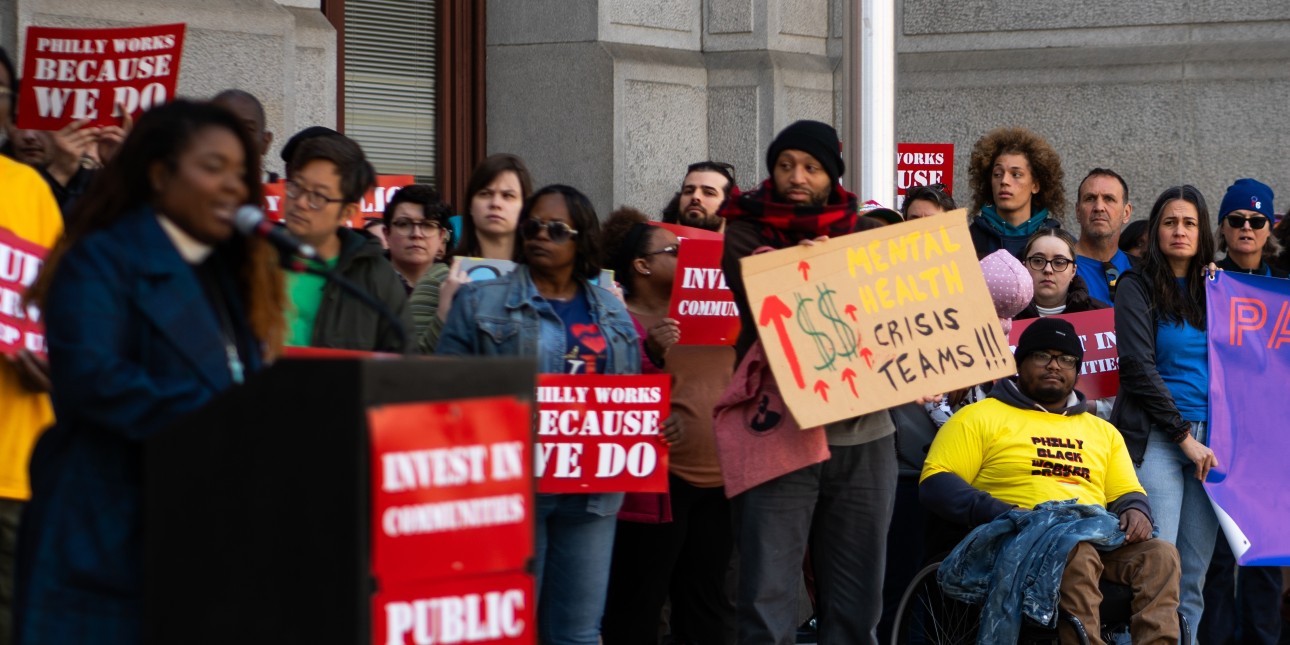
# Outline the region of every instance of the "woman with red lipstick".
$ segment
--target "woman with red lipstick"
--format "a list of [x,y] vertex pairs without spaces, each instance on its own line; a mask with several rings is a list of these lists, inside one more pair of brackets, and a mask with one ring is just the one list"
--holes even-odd
[[1204,608],[1202,586],[1217,536],[1218,522],[1202,484],[1210,470],[1219,464],[1206,444],[1209,376],[1206,330],[1205,274],[1214,254],[1215,243],[1206,202],[1197,188],[1186,185],[1169,188],[1157,198],[1148,220],[1148,248],[1142,263],[1123,274],[1117,286],[1115,317],[1120,369],[1120,389],[1110,420],[1121,431],[1138,470],[1138,476],[1149,497],[1160,538],[1176,545],[1181,560],[1180,613],[1188,620],[1194,635]]
[[32,499],[24,517],[19,547],[17,643],[136,644],[143,641],[143,443],[259,369],[282,346],[286,300],[276,252],[262,239],[234,234],[233,215],[242,204],[260,204],[260,152],[235,115],[210,104],[177,100],[147,112],[75,207],[77,225],[54,247],[30,296],[42,305],[47,336],[56,424],[42,436],[31,458]]
[[999,128],[985,135],[974,145],[969,162],[969,183],[973,198],[973,208],[979,213],[969,227],[978,256],[982,258],[1000,249],[1006,249],[1019,259],[1029,237],[1041,228],[1058,228],[1064,215],[1065,202],[1060,157],[1047,141],[1035,133],[1023,128]]

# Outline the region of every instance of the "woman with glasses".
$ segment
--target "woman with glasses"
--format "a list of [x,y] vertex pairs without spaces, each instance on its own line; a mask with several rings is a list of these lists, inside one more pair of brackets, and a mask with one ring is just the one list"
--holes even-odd
[[1022,260],[1034,281],[1032,302],[1014,319],[1028,319],[1061,314],[1109,308],[1108,304],[1090,297],[1084,281],[1076,275],[1075,258],[1075,240],[1063,229],[1042,229],[1030,237],[1022,253]]
[[[502,278],[462,284],[435,350],[440,355],[515,356],[534,358],[539,372],[565,374],[638,374],[641,368],[639,338],[621,300],[591,282],[601,272],[600,224],[586,195],[569,186],[551,185],[536,192],[525,204],[519,218],[522,263]],[[615,531],[615,518],[624,497],[621,493],[592,494],[538,494],[535,514],[539,641],[545,643],[598,645]]]
[[906,189],[905,199],[901,206],[901,217],[906,221],[914,220],[952,210],[957,208],[952,197],[944,191],[945,186],[939,183],[923,186],[913,186]]
[[1273,193],[1270,187],[1252,178],[1243,178],[1236,181],[1228,190],[1220,206],[1218,250],[1227,254],[1217,264],[1219,268],[1231,271],[1281,278],[1290,276],[1286,271],[1268,264],[1264,258],[1275,258],[1281,249],[1279,243],[1271,234],[1274,215],[1273,204]]
[[734,641],[734,603],[724,587],[733,541],[729,500],[725,496],[713,429],[712,411],[731,379],[735,351],[729,346],[678,345],[682,333],[677,320],[668,317],[681,241],[669,230],[651,225],[646,214],[626,207],[613,213],[604,225],[605,264],[621,280],[627,308],[643,341],[643,373],[666,373],[672,376],[671,411],[685,435],[670,442],[668,494],[629,494],[619,517],[603,632],[605,645],[657,645],[661,611],[669,596],[673,602],[669,622],[673,642],[721,644]]
[[1120,368],[1120,389],[1110,420],[1123,433],[1140,480],[1149,497],[1160,538],[1176,545],[1181,561],[1180,610],[1195,634],[1204,606],[1201,586],[1214,549],[1218,523],[1202,484],[1210,469],[1218,465],[1213,452],[1206,446],[1209,372],[1207,356],[1205,275],[1214,253],[1214,239],[1206,202],[1198,189],[1188,184],[1167,189],[1157,199],[1148,218],[1148,249],[1143,261],[1120,277],[1114,309]]
[[[461,237],[452,255],[496,260],[521,261],[521,256],[516,234],[521,208],[533,190],[529,170],[518,156],[507,154],[495,154],[484,159],[474,170],[467,185],[467,194],[470,200],[469,211],[461,222]],[[418,280],[410,297],[409,305],[414,321],[417,349],[424,354],[434,353],[458,288],[471,279],[462,271],[450,272],[451,259],[446,259],[444,268],[429,271]]]
[[451,236],[451,225],[452,207],[441,199],[437,190],[421,183],[400,188],[388,202],[383,214],[383,223],[389,258],[409,294],[417,282],[433,265],[441,274],[446,275],[448,265],[435,263],[444,259]]

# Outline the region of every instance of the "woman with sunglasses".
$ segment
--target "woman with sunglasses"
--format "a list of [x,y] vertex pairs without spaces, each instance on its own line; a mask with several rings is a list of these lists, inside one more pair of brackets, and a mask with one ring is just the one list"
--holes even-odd
[[952,197],[944,191],[945,185],[937,183],[923,186],[911,186],[906,191],[905,199],[901,206],[901,217],[906,221],[922,218],[949,211],[957,208]]
[[1274,217],[1273,204],[1273,193],[1270,187],[1252,178],[1242,178],[1229,187],[1220,207],[1218,250],[1227,254],[1217,264],[1219,268],[1231,271],[1281,278],[1290,276],[1286,271],[1269,265],[1263,258],[1275,258],[1280,249],[1278,242],[1271,234],[1271,223]]
[[[498,260],[519,261],[520,253],[516,233],[521,208],[532,191],[532,181],[527,167],[519,157],[509,154],[495,154],[486,158],[476,166],[467,185],[470,202],[469,211],[461,222],[461,238],[450,255]],[[413,317],[417,349],[424,354],[434,353],[458,287],[470,280],[463,271],[450,272],[451,258],[447,257],[442,268],[434,267],[418,280],[409,298],[409,308]]]
[[717,456],[712,411],[731,379],[735,352],[731,346],[677,345],[681,332],[678,321],[668,317],[680,243],[673,232],[650,224],[648,216],[636,209],[622,208],[612,214],[604,226],[605,264],[621,281],[627,307],[643,340],[643,373],[666,373],[672,376],[671,413],[686,435],[669,435],[669,492],[665,494],[629,494],[620,512],[603,631],[605,645],[653,645],[658,642],[657,629],[664,604],[670,596],[673,604],[669,622],[673,642],[725,643],[734,641],[734,604],[724,585],[733,545],[730,509]]
[[[535,358],[539,372],[566,374],[638,374],[641,368],[639,338],[622,302],[606,290],[589,282],[600,274],[600,226],[595,211],[586,196],[569,186],[551,185],[536,192],[525,204],[519,218],[522,263],[504,277],[461,285],[435,351],[440,355],[516,356]],[[539,640],[544,643],[597,645],[608,582],[617,514],[623,499],[622,493],[593,494],[538,494],[535,513]]]
[[1181,561],[1180,610],[1195,634],[1204,608],[1202,585],[1217,537],[1218,522],[1202,484],[1210,469],[1219,465],[1212,451],[1206,446],[1209,372],[1207,359],[1205,274],[1214,254],[1214,239],[1206,202],[1197,188],[1187,185],[1166,189],[1157,199],[1148,218],[1148,249],[1142,263],[1126,272],[1119,280],[1114,308],[1120,370],[1120,388],[1110,421],[1121,431],[1138,470],[1138,476],[1149,497],[1160,538],[1176,545]]

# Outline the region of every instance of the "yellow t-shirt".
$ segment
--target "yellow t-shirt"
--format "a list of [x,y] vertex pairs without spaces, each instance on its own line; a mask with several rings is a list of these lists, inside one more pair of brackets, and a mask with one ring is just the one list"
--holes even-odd
[[[20,384],[17,371],[8,360],[0,356],[0,497],[25,500],[30,498],[28,464],[33,446],[40,433],[53,422],[54,416],[48,395],[30,392]],[[48,249],[52,247],[62,233],[61,214],[48,186],[35,170],[0,155],[0,228],[8,229],[20,238]]]
[[961,409],[940,429],[929,450],[920,481],[940,472],[954,473],[973,486],[1006,503],[1029,509],[1045,501],[1078,499],[1079,503],[1104,506],[1130,492],[1146,493],[1139,482],[1122,435],[1113,425],[1089,413],[1067,416],[1034,410],[1020,409],[996,399],[987,399]]

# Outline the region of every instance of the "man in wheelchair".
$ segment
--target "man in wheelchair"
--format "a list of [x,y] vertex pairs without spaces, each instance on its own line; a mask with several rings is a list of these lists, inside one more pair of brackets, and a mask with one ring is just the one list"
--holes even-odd
[[[1181,634],[1177,613],[1180,574],[1177,550],[1170,543],[1152,537],[1153,525],[1150,507],[1120,432],[1087,410],[1084,395],[1075,390],[1083,355],[1082,344],[1070,322],[1054,318],[1041,318],[1024,331],[1014,352],[1019,376],[996,383],[989,397],[954,414],[933,440],[921,477],[919,497],[925,506],[948,521],[970,527],[991,524],[968,537],[977,542],[1012,531],[1005,539],[1034,545],[1054,544],[1048,536],[1040,540],[1023,532],[1035,526],[1044,531],[1061,520],[1042,515],[1084,508],[1104,521],[1099,548],[1088,541],[1075,542],[1061,569],[1059,556],[1055,566],[1027,568],[1026,563],[1053,564],[1036,557],[994,562],[990,590],[997,591],[1002,578],[1025,576],[1017,585],[1043,584],[1047,572],[1050,586],[1057,583],[1056,604],[1087,627],[1089,642],[1102,644],[1099,633],[1100,579],[1130,587],[1133,596],[1130,629],[1134,643],[1178,643]],[[1074,629],[1064,623],[1059,632],[1061,643],[1080,642]],[[1100,509],[1059,504],[1035,510],[1041,503],[1068,500]],[[1004,609],[1004,620],[1020,621],[1016,606]],[[1068,536],[1094,525],[1061,525]],[[965,551],[979,545],[965,544],[955,552]],[[1090,534],[1080,533],[1078,539],[1093,539]]]

